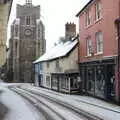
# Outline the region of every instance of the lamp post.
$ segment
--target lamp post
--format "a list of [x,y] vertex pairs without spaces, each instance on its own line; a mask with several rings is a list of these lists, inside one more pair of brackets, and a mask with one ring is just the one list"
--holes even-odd
[[118,44],[118,54],[117,65],[117,69],[118,75],[117,73],[118,77],[117,87],[118,89],[118,98],[117,99],[120,104],[120,18],[119,18],[115,20],[115,24],[117,25],[117,30]]

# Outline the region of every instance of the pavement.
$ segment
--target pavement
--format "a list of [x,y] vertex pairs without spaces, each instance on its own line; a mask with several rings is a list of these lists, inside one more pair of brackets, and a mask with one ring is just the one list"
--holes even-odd
[[[0,103],[2,103],[5,107],[6,105],[7,111],[8,112],[4,112],[7,114],[5,114],[2,112],[1,114],[3,117],[3,113],[4,114],[4,118],[2,119],[0,116],[0,120],[40,120],[44,120],[44,118],[42,114],[38,113],[38,111],[34,108],[32,107],[34,106],[30,106],[30,104],[18,95],[15,93],[9,90],[7,87],[0,84],[0,91],[2,91],[2,93],[0,95]],[[2,108],[2,111],[4,110],[3,108],[3,106],[0,110],[1,111]]]
[[0,104],[0,120],[3,119],[5,114],[7,114],[8,109],[6,109],[8,108],[1,103]]
[[37,87],[32,86],[28,84],[24,85],[21,87],[36,91],[41,92],[44,94],[48,95],[56,99],[58,99],[62,101],[70,104],[82,110],[92,114],[98,116],[104,120],[120,120],[120,106],[119,106],[115,104],[110,103],[103,100],[98,99],[90,96],[78,95],[72,95],[59,93],[54,91],[43,88]]

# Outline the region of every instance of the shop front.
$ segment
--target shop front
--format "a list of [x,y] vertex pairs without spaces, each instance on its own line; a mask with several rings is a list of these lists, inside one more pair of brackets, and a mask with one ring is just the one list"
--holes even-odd
[[76,73],[70,73],[72,74],[68,73],[64,73],[66,74],[52,74],[51,79],[51,83],[52,83],[51,87],[52,89],[57,91],[60,92],[70,93],[79,92],[79,76],[78,75],[80,74]]
[[82,91],[91,95],[107,100],[114,100],[115,98],[115,61],[114,59],[110,59],[108,60],[92,61],[91,62],[83,63],[80,64],[80,74],[82,82]]

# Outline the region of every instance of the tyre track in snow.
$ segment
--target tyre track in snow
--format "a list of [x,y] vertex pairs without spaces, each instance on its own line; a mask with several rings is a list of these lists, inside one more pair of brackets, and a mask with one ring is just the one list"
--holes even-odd
[[[63,111],[64,111],[65,108],[68,112],[69,110],[69,114],[67,115],[71,114],[71,116],[77,116],[76,117],[76,118],[74,117],[74,120],[78,120],[76,119],[80,120],[102,120],[102,118],[96,116],[82,110],[77,108],[76,107],[71,105],[67,103],[64,103],[64,102],[49,96],[39,92],[33,91],[29,89],[25,88],[27,89],[23,88],[25,89],[21,88],[23,89],[20,88],[19,89],[18,87],[16,92],[18,91],[22,91],[23,93],[25,92],[31,96],[35,98],[34,99],[36,98],[38,100],[39,98],[39,100],[44,98],[44,100],[42,102],[46,100],[50,103],[54,104],[54,106],[60,106]],[[57,114],[57,116],[61,117],[62,120],[71,120],[69,119],[71,118],[67,117],[63,115],[68,113],[65,113],[62,114],[58,113],[60,114],[56,113],[56,112],[54,108],[52,108],[52,111]],[[46,106],[46,103],[42,103],[45,104]],[[47,108],[49,106],[48,104]],[[49,109],[51,109],[50,107]],[[13,91],[13,88],[12,89]],[[71,119],[72,120],[72,117]]]
[[33,95],[30,93],[28,93],[28,92],[18,88],[10,88],[11,90],[15,92],[21,96],[25,99],[31,104],[39,111],[44,115],[46,120],[67,120],[65,119],[61,116],[55,111],[52,109],[42,101],[35,97],[35,95]]

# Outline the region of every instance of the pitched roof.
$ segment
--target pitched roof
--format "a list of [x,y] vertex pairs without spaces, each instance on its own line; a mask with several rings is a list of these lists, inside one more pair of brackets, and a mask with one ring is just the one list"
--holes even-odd
[[89,2],[77,13],[76,16],[77,17],[81,14],[83,10],[85,10],[86,7],[94,1],[95,0],[89,0]]
[[78,41],[77,39],[69,41],[68,41],[64,43],[61,43],[54,47],[48,51],[43,55],[35,61],[32,63],[39,63],[37,62],[52,60],[57,58],[66,56],[73,48],[77,45]]

